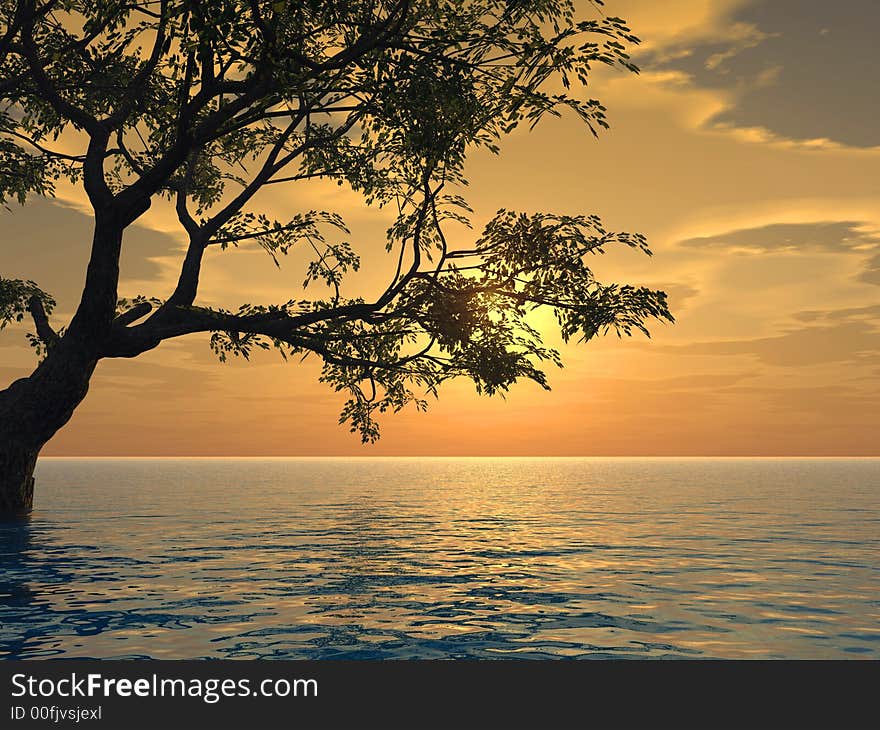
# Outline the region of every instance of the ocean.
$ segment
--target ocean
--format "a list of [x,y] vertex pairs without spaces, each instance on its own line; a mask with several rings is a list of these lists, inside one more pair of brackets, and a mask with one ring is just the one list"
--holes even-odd
[[496,458],[61,459],[42,459],[37,470],[36,510],[27,524],[0,524],[0,658],[465,659],[631,658],[832,659],[880,658],[880,459]]

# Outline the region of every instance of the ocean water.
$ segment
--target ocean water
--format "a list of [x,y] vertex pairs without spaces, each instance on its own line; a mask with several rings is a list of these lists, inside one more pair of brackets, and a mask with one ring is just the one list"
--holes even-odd
[[318,459],[45,459],[37,469],[37,509],[27,525],[0,525],[0,657],[409,659],[470,658],[880,658],[880,459],[568,459],[324,458]]

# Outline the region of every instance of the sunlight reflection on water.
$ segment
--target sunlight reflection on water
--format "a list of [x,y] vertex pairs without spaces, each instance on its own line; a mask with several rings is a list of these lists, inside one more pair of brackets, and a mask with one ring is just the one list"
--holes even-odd
[[573,657],[880,658],[880,460],[610,459],[400,459],[45,459],[38,468],[38,509],[28,525],[0,525],[0,655],[10,658],[62,657],[247,658],[530,658]]

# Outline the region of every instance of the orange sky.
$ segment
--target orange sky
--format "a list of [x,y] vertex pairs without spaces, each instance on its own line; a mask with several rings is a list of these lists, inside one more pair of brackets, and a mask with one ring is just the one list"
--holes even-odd
[[[426,415],[413,412],[384,418],[382,441],[366,448],[336,420],[343,399],[316,382],[317,364],[285,364],[269,353],[249,364],[216,362],[203,335],[167,343],[134,361],[102,361],[85,402],[43,453],[58,455],[299,455],[303,454],[596,455],[877,455],[880,428],[880,130],[876,89],[880,52],[860,35],[880,22],[880,10],[872,0],[853,0],[848,16],[817,0],[607,0],[607,13],[626,17],[645,42],[638,59],[644,74],[602,73],[590,91],[609,107],[612,129],[595,141],[574,119],[550,120],[533,133],[517,132],[506,142],[501,158],[478,154],[471,159],[469,196],[477,228],[498,209],[601,214],[611,228],[647,233],[656,257],[627,253],[596,260],[598,277],[667,289],[678,324],[655,327],[653,340],[612,338],[563,349],[566,369],[550,372],[552,393],[524,383],[505,400],[481,398],[464,382],[447,387]],[[75,307],[87,257],[88,219],[78,191],[64,188],[58,199],[4,212],[0,271],[7,277],[34,279],[59,299],[58,325]],[[279,271],[260,250],[213,251],[205,266],[200,303],[227,306],[301,298],[302,271],[294,258]],[[273,187],[258,201],[265,210],[282,214],[315,207],[343,212],[363,253],[364,271],[353,284],[364,290],[379,286],[386,266],[382,232],[389,219],[333,185],[306,184],[298,188]],[[166,295],[175,279],[183,244],[174,216],[158,204],[126,238],[121,294]],[[34,362],[19,326],[0,332],[0,382],[26,375]]]

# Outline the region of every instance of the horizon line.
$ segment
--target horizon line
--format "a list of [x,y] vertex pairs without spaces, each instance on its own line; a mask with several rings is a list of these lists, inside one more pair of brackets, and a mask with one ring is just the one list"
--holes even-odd
[[55,454],[40,456],[40,460],[49,459],[255,459],[420,459],[574,459],[777,459],[880,459],[880,454],[770,454],[649,454],[609,455],[583,454],[579,455],[563,454],[490,454],[486,455],[418,454],[405,454],[391,455],[387,454],[367,455],[336,454],[268,455],[211,455],[189,454],[167,455],[160,454],[132,455],[74,455]]

